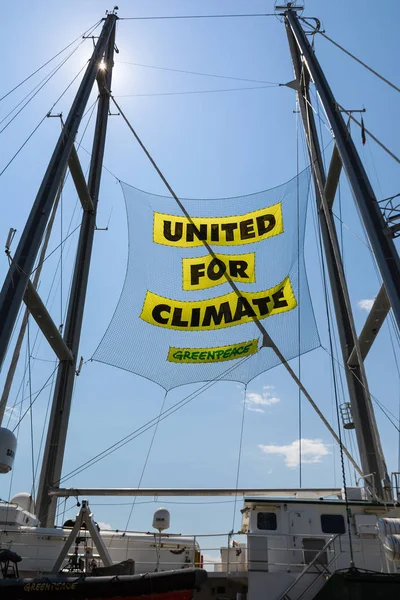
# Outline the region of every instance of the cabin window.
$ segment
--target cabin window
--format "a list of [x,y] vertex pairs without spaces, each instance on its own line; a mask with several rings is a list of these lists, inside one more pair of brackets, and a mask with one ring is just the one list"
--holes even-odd
[[272,512],[259,512],[257,515],[257,528],[261,530],[277,530],[277,522],[276,513]]
[[341,515],[326,514],[321,516],[321,527],[323,533],[336,534],[342,534],[346,532],[344,517]]

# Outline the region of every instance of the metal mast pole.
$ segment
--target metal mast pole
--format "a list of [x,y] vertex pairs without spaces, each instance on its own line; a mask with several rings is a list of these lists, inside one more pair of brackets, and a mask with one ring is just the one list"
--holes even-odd
[[[343,359],[346,366],[350,355],[358,342],[336,231],[331,209],[333,197],[328,199],[326,195],[326,176],[313,112],[308,90],[309,74],[303,67],[300,52],[290,26],[286,23],[287,34],[298,88],[298,100],[306,138],[314,180],[317,206],[322,238],[329,277]],[[374,413],[370,398],[365,370],[362,361],[351,369],[345,368],[349,396],[351,403],[363,472],[367,475],[374,472],[374,481],[365,480],[366,487],[383,499],[386,493],[384,488],[391,487],[377,430]]]
[[52,406],[41,473],[37,500],[38,514],[42,526],[54,527],[56,507],[56,499],[48,496],[49,488],[58,484],[61,475],[74,382],[76,374],[76,358],[78,353],[85,302],[96,220],[96,210],[98,202],[109,109],[109,93],[111,87],[115,38],[115,23],[118,17],[113,14],[106,17],[113,23],[104,58],[104,71],[100,70],[98,74],[99,96],[96,124],[88,182],[88,189],[94,208],[83,213],[72,285],[64,333],[64,339],[74,356],[74,361],[61,361],[59,365]]
[[338,150],[354,196],[356,201],[389,298],[397,324],[400,328],[400,260],[394,244],[392,240],[371,185],[351,137],[348,133],[345,123],[322,69],[294,11],[288,10],[285,14],[286,20],[290,27],[305,61],[306,66],[314,83],[331,126]]
[[64,172],[66,168],[74,141],[99,68],[99,64],[112,31],[117,17],[109,14],[106,19],[76,96],[66,120],[65,127],[58,140],[23,232],[0,294],[0,369],[3,362],[18,313],[40,246],[48,219]]

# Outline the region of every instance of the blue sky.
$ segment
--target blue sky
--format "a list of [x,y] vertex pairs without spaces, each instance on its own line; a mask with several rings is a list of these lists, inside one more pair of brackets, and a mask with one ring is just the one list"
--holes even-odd
[[[198,198],[237,196],[279,185],[296,174],[296,121],[294,92],[284,86],[214,93],[157,95],[258,86],[254,83],[166,71],[126,64],[133,63],[278,83],[293,79],[284,25],[276,18],[250,18],[246,19],[119,21],[113,92],[179,196]],[[244,388],[234,383],[219,383],[160,425],[141,485],[151,487],[234,487],[236,479]],[[165,396],[161,388],[132,374],[89,361],[76,382],[64,472],[70,471],[157,414]],[[246,410],[239,482],[240,486],[297,487],[300,472],[295,460],[298,429],[298,390],[280,366],[260,376],[248,385],[249,407],[264,411]],[[11,88],[103,16],[104,8],[96,1],[69,1],[68,6],[40,0],[34,4],[24,1],[7,7],[7,22],[2,39],[4,89]],[[123,284],[127,255],[127,226],[122,192],[114,177],[104,171],[97,226],[105,227],[110,219],[109,231],[97,231],[80,354],[90,359],[111,318]],[[379,14],[373,0],[324,2],[306,1],[306,15],[320,17],[326,33],[396,83],[397,76],[399,3],[391,0]],[[365,124],[399,156],[400,150],[397,94],[318,36],[315,46],[339,102],[349,109],[366,107]],[[5,240],[10,226],[20,234],[60,129],[58,119],[46,119],[15,161],[0,178],[2,210],[0,240]],[[342,211],[344,260],[358,329],[368,313],[357,305],[360,300],[372,299],[380,287],[350,193],[344,180],[335,212]],[[2,135],[1,170],[55,100],[84,65],[92,50],[89,39]],[[110,117],[105,166],[119,178],[141,189],[163,195],[164,188],[119,116]],[[308,462],[302,466],[303,486],[341,486],[338,448],[303,398],[301,437],[307,439]],[[152,435],[150,431],[88,470],[68,480],[67,486],[137,486]],[[140,1],[120,3],[120,16],[272,12],[272,3],[259,0],[168,0]],[[366,362],[371,390],[395,415],[398,411],[399,385],[386,324]],[[302,379],[327,417],[336,422],[329,358],[322,348],[301,358]],[[196,529],[226,531],[232,528],[232,503],[207,506],[171,505],[173,530],[193,532],[193,514],[196,510]],[[382,198],[398,192],[397,165],[370,141],[362,148],[358,129],[353,132],[378,197]],[[59,249],[48,259],[39,290],[44,298],[50,293],[51,312],[57,324],[63,320],[76,233],[64,244],[62,286],[51,287],[54,270],[60,257]],[[313,218],[314,210],[309,209],[307,230],[306,259],[312,297],[323,347],[329,346]],[[32,483],[29,414],[21,424],[14,475],[0,479],[0,497],[28,489]],[[63,218],[58,218],[50,248],[57,247],[70,222],[77,226],[76,196],[69,181],[63,195]],[[52,372],[51,354],[43,340],[32,350],[33,391],[40,388]],[[376,411],[389,471],[397,470],[397,433],[380,411]],[[91,500],[98,520],[125,528],[130,506],[98,506]],[[49,396],[48,387],[34,404],[33,415],[35,457],[39,450]],[[152,512],[163,500],[135,506],[129,528],[149,530]],[[53,63],[0,104],[2,119],[51,68]],[[19,402],[18,386],[30,393],[21,365],[10,402]],[[165,403],[168,407],[189,393],[191,388],[171,390]],[[67,114],[76,83],[54,109]],[[329,132],[322,126],[327,162],[331,150]],[[81,146],[90,151],[91,122]],[[305,165],[304,146],[300,138],[300,166]],[[0,262],[0,275],[5,275],[7,264],[5,255]],[[88,154],[80,152],[84,169],[88,163]],[[17,423],[15,410],[9,424]]]

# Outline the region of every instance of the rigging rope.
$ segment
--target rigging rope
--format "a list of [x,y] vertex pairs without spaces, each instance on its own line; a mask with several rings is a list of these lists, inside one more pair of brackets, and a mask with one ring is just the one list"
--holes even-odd
[[174,72],[199,76],[211,77],[216,78],[232,80],[266,84],[275,85],[279,85],[279,83],[262,80],[228,76],[223,75],[206,73],[181,69],[168,68],[145,64],[125,61],[116,61],[116,64],[124,64],[146,68],[166,71],[170,72]]
[[9,161],[5,166],[0,172],[0,178],[8,168],[19,154],[25,146],[33,136],[44,121],[54,108],[56,105],[65,94],[74,82],[79,76],[86,66],[86,62],[77,74],[50,108],[36,126],[23,143]]
[[40,460],[46,429],[47,422],[49,414],[50,409],[53,390],[54,389],[55,379],[58,363],[57,361],[52,361],[55,368],[52,374],[51,382],[44,387],[50,386],[49,394],[46,409],[45,416],[43,422],[42,432],[37,457],[35,468],[35,480],[37,480],[38,470],[39,470]]
[[400,159],[386,146],[375,136],[366,128],[363,125],[360,121],[358,121],[350,111],[346,111],[343,107],[337,104],[338,108],[342,111],[346,113],[352,121],[353,121],[362,129],[368,134],[370,138],[374,140],[380,147],[398,163],[400,163]]
[[[104,450],[62,477],[53,485],[57,485],[69,479],[73,476],[92,466],[104,458],[108,456],[148,430],[156,425],[157,420],[161,421],[167,418],[183,407],[188,404],[203,392],[207,390],[214,385],[223,377],[235,369],[237,365],[233,365],[220,374],[214,379],[205,383],[196,390],[185,397],[167,409],[158,417],[152,419],[116,442]],[[252,357],[248,356],[240,360],[239,364],[242,364]]]
[[[160,418],[163,413],[164,408],[167,396],[167,391],[164,395],[163,401],[161,406],[150,443],[144,463],[137,487],[139,489],[141,485],[145,472],[149,459],[157,432],[160,421]],[[138,496],[135,496],[131,504],[131,508],[128,517],[125,528],[125,533],[128,529],[129,525],[136,502]]]
[[244,385],[244,395],[242,412],[241,421],[239,441],[238,455],[237,462],[236,477],[235,486],[236,492],[234,502],[233,510],[232,529],[232,534],[235,530],[236,515],[237,499],[237,492],[239,485],[239,481],[241,460],[243,440],[244,424],[246,407],[247,385]]
[[278,15],[275,13],[257,13],[255,14],[237,14],[203,15],[188,15],[156,16],[133,17],[129,18],[119,18],[120,21],[129,20],[159,20],[182,19],[191,19],[214,18],[234,18],[257,17],[275,17]]
[[199,90],[191,91],[171,92],[147,93],[142,93],[114,96],[120,98],[145,97],[164,96],[187,95],[206,94],[210,93],[229,92],[251,90],[263,89],[274,88],[279,87],[279,84],[270,85],[250,86],[245,87],[229,88],[209,90]]
[[[399,433],[398,444],[398,455],[399,471],[400,469],[400,398],[399,396],[398,415],[396,416],[377,399],[371,395],[380,409],[382,411],[389,421]],[[400,380],[400,372],[398,364],[397,357],[394,347],[392,336],[392,331],[396,337],[398,345],[400,345],[399,329],[395,320],[392,309],[388,312],[389,320],[387,322],[391,345],[398,375]],[[371,257],[378,283],[382,286],[383,284],[382,279],[375,256],[372,250],[369,239],[366,232],[363,220],[362,220],[358,206],[356,206],[361,226],[364,234],[365,240],[363,242],[370,252]],[[369,151],[372,164],[380,193],[381,197],[383,195],[380,181],[371,148],[369,146]],[[387,413],[389,413],[393,418],[395,422],[394,423]],[[390,322],[393,326],[391,331]],[[396,421],[399,425],[399,428],[395,423]]]
[[[398,417],[393,414],[381,401],[368,390],[369,396],[377,405],[385,415],[390,422],[396,430],[400,433],[400,427],[393,422],[389,416],[390,415],[397,421]],[[362,386],[364,387],[363,383],[355,374],[352,369],[343,365],[339,360],[332,355],[328,349],[321,345],[321,347],[327,354],[333,358],[341,368],[345,370],[348,369]]]
[[[174,200],[187,219],[189,223],[193,226],[195,231],[197,229],[191,217],[183,204],[176,194],[142,141],[111,93],[109,92],[112,100],[138,143]],[[252,319],[262,335],[263,342],[263,346],[271,347],[280,359],[287,369],[291,371],[285,359],[281,354],[266,331],[264,327],[255,315]],[[224,272],[224,277],[238,298],[243,298],[242,294],[228,273]],[[217,261],[217,256],[208,242],[204,240],[201,240],[202,244],[213,259]]]
[[353,59],[384,82],[394,89],[398,92],[400,92],[400,88],[374,70],[361,60],[347,50],[342,46],[336,42],[322,31],[318,31],[318,33]]
[[[58,367],[58,363],[57,365],[43,385],[35,397],[30,403],[28,407],[24,413],[20,418],[13,430],[13,432],[17,429],[24,418],[38,398],[43,390],[44,390],[53,375],[57,369]],[[22,403],[21,405],[21,413],[22,411]]]
[[[163,499],[163,504],[186,505],[197,505],[218,504],[222,504],[233,503],[236,501],[234,500],[210,501],[198,501],[194,502],[184,501],[164,501]],[[111,502],[107,502],[103,503],[91,503],[90,506],[130,506],[132,502],[117,502],[119,503]],[[136,503],[137,505],[144,504],[149,504],[158,503],[158,498],[155,494],[154,500],[143,501],[139,501]]]
[[0,102],[8,96],[22,85],[40,71],[51,62],[76,42],[82,37],[91,34],[98,26],[103,20],[99,20],[98,22],[85,31],[66,46],[60,51],[47,61],[40,67],[37,69],[4,95],[0,98]]
[[0,124],[4,122],[28,97],[28,99],[23,105],[20,109],[5,125],[0,131],[0,134],[4,132],[8,127],[19,115],[26,107],[47,84],[64,65],[73,55],[79,48],[83,41],[77,45],[75,49],[64,59],[51,71],[19,102],[15,106],[7,115],[0,120]]
[[[33,282],[37,284],[39,275],[44,261],[49,258],[50,254],[46,256],[44,253],[47,248],[47,241],[45,241],[42,248],[38,263],[34,269],[35,275]],[[10,421],[13,411],[17,405],[24,402],[25,398],[18,402],[18,398],[22,390],[23,378],[17,392],[13,406],[10,410],[7,427],[9,425]],[[95,101],[91,106],[86,112],[84,118],[88,112],[91,111],[89,118],[86,124],[78,145],[78,149],[84,137],[93,114],[94,108],[97,102],[97,97]],[[66,238],[61,242],[61,247],[67,239],[76,231],[76,227],[73,232],[70,232],[77,205],[79,201],[77,196],[77,200],[68,227],[67,234]],[[48,305],[50,298],[60,265],[60,259],[59,259],[47,297],[45,304]],[[57,208],[57,195],[52,214],[50,218],[49,224],[55,217],[55,212]],[[42,440],[40,446],[37,464],[36,467],[36,471],[37,473],[39,457],[42,445],[45,424],[44,422],[42,433]],[[39,333],[39,329],[36,334],[32,349],[32,354],[38,339]],[[69,171],[63,179],[62,188],[64,187],[69,175]],[[66,256],[68,256],[71,246],[71,239],[67,252]],[[45,387],[52,386],[52,382],[43,386]],[[43,360],[36,357],[32,357],[36,360]],[[54,297],[50,304],[50,308],[54,301]],[[23,377],[25,377],[27,366],[26,368]],[[58,247],[51,252],[54,253]],[[38,350],[39,349],[41,340],[41,338],[39,344]],[[57,286],[55,292],[56,294],[58,286]],[[48,361],[51,362],[54,364],[54,361]],[[45,388],[43,388],[39,391],[41,391]],[[4,395],[4,391],[2,397],[2,399]],[[38,392],[34,392],[35,394]],[[22,325],[21,328],[22,331]],[[20,333],[21,336],[21,330]],[[50,396],[49,399],[50,402]]]
[[81,224],[78,224],[61,242],[61,243],[56,246],[50,253],[46,255],[42,262],[37,265],[36,266],[32,271],[30,274],[31,275],[49,258],[52,254],[70,238],[81,226]]
[[341,464],[342,478],[345,500],[347,525],[349,541],[350,561],[350,566],[354,568],[354,560],[352,540],[351,525],[350,518],[351,514],[348,502],[348,498],[346,481],[346,477],[342,439],[338,393],[335,367],[333,353],[333,335],[331,327],[331,321],[329,307],[329,300],[325,266],[322,262],[324,275],[324,292],[326,313],[331,357],[331,369],[333,381],[333,387],[336,409],[337,425],[340,444],[339,442]]
[[[43,445],[47,421],[51,403],[51,399],[55,381],[56,371],[58,367],[58,362],[49,361],[54,365],[55,369],[52,373],[51,378],[51,382],[42,387],[41,392],[46,387],[50,387],[45,416],[43,423],[41,439],[35,469],[35,477],[36,479],[40,463],[40,458]],[[65,241],[76,231],[76,227],[71,233],[72,224],[76,210],[77,205],[79,201],[79,195],[77,198],[74,209],[69,221],[66,238],[63,241],[63,234],[61,226],[61,242],[59,247],[61,248],[61,254],[59,258],[45,304],[48,305],[57,274],[60,269],[59,285],[62,281],[62,251]],[[98,96],[83,115],[82,120],[90,113],[79,141],[76,150],[78,151],[86,133],[94,112],[95,107],[98,101]],[[64,177],[61,186],[61,190],[60,199],[70,172],[69,170]],[[36,273],[40,270],[43,263],[50,255],[50,254],[44,258],[41,264],[36,265]],[[71,246],[72,239],[70,239],[69,246],[66,252],[65,260],[68,257]],[[57,284],[53,299],[50,303],[50,308],[53,304],[58,287]],[[72,283],[72,274],[67,298],[69,297]],[[65,316],[61,314],[61,322],[65,322]],[[35,345],[39,331],[38,330],[34,343]],[[63,127],[62,118],[60,117],[62,127]],[[86,171],[85,178],[87,174],[89,167]],[[56,204],[53,209],[56,210]],[[62,299],[62,290],[60,295]],[[56,251],[56,247],[52,253]],[[66,314],[67,307],[66,306],[65,311]],[[62,307],[62,300],[61,301],[61,309]],[[65,512],[65,504],[64,509]]]
[[[360,462],[360,456],[358,450],[358,445],[354,439],[355,431],[349,431],[345,429],[344,432],[346,440],[346,434],[347,432],[348,445],[346,441],[346,444],[350,449],[351,454]],[[343,224],[341,221],[340,226],[340,242],[339,247],[343,265],[343,269],[345,273],[345,262],[343,236]],[[343,373],[341,369],[339,369],[337,374],[339,379],[342,403],[346,400],[345,387],[343,379]],[[338,189],[339,213],[341,219],[342,211],[341,183],[339,176]],[[314,100],[317,106],[317,114],[320,116],[321,104],[319,97],[314,87]],[[337,336],[333,337],[336,358],[339,354],[338,341]],[[330,296],[328,309],[329,309],[331,317],[331,322],[334,322],[332,300]],[[322,151],[322,158],[325,172],[327,172],[326,157],[325,147]],[[320,261],[323,261],[321,232],[319,229]],[[323,140],[322,129],[321,125],[322,119],[320,117],[319,124],[320,139]],[[352,471],[350,462],[347,458],[348,466],[348,471],[351,477]],[[353,467],[354,479],[354,485],[357,485],[357,476]],[[326,277],[324,270],[323,277]],[[327,128],[330,134],[331,133],[328,127]]]
[[32,398],[32,384],[31,361],[31,356],[30,333],[30,320],[28,316],[27,325],[27,341],[28,363],[28,375],[30,407],[30,424],[31,446],[31,457],[32,479],[31,497],[35,500],[35,475],[34,452],[34,434],[33,421]]
[[[296,93],[296,178],[297,176],[296,193],[297,243],[297,256],[300,257],[300,208],[299,179],[299,126],[299,103],[298,96]],[[302,488],[302,396],[301,389],[298,387],[298,428],[299,450],[299,487]],[[301,272],[299,269],[297,290],[298,302],[298,321],[297,325],[298,329],[298,377],[301,381],[301,309],[302,304],[300,300],[300,284]]]
[[[339,438],[315,403],[306,389],[271,338],[267,333],[264,327],[256,317],[252,317],[254,322],[263,335],[263,345],[271,348],[292,378],[300,388],[320,418],[339,444]],[[162,173],[147,149],[132,126],[113,96],[109,91],[110,96],[121,115],[139,144],[170,193],[189,222],[194,226],[190,216]],[[225,273],[225,278],[237,296],[241,298],[241,293],[228,274]],[[362,474],[360,468],[355,462],[353,458],[349,453],[345,447],[344,451],[358,472]],[[215,257],[215,254],[207,241],[202,240],[203,245],[211,256]]]

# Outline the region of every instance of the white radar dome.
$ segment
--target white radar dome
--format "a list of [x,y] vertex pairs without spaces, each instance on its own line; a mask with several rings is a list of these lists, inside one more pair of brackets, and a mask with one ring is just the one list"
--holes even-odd
[[35,514],[35,505],[34,501],[32,497],[29,493],[22,492],[17,494],[11,499],[11,503],[16,504],[22,509],[32,514]]
[[161,508],[156,511],[155,512],[153,518],[153,527],[158,530],[161,531],[168,529],[170,526],[170,514],[168,510],[164,508]]
[[12,468],[14,460],[17,444],[17,440],[15,436],[12,431],[3,427],[0,427],[0,473],[3,474],[8,473]]

